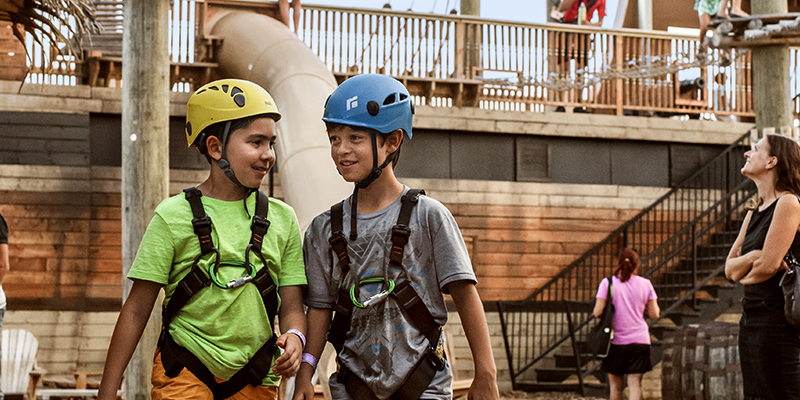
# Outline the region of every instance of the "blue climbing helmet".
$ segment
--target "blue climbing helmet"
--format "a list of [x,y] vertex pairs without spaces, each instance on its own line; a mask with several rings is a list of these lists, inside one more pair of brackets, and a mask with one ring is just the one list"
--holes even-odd
[[[351,205],[351,215],[357,215],[358,190],[366,187],[379,178],[384,168],[399,156],[400,147],[394,152],[388,155],[382,164],[378,165],[376,130],[385,136],[400,128],[411,139],[414,107],[407,89],[401,82],[388,76],[377,74],[365,74],[352,77],[338,86],[327,100],[322,118],[324,122],[372,129],[371,138],[373,162],[371,173],[363,180],[355,184]],[[357,218],[351,218],[351,239],[355,240],[357,229]]]
[[383,134],[387,134],[401,128],[411,140],[412,134],[412,117],[414,113],[414,108],[408,91],[402,83],[395,79],[385,75],[375,74],[366,74],[353,77],[345,81],[335,89],[326,102],[322,121],[373,129]]

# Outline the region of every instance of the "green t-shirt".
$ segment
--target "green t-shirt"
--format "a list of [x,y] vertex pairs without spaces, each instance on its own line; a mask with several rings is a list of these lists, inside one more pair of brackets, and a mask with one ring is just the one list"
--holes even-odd
[[[235,289],[223,289],[213,284],[194,295],[177,314],[170,325],[170,332],[175,341],[199,358],[216,377],[229,380],[272,335],[265,308],[255,285],[249,283]],[[195,258],[200,252],[200,245],[191,222],[193,217],[189,203],[182,193],[165,200],[158,206],[143,238],[127,278],[152,281],[164,285],[166,297],[164,303],[168,303],[178,283],[190,270]],[[244,275],[245,250],[250,241],[252,214],[255,209],[256,196],[252,194],[246,200],[233,202],[201,197],[206,214],[211,218],[213,244],[219,249],[221,260],[217,275],[223,283]],[[271,199],[267,218],[271,224],[263,242],[262,253],[270,269],[270,275],[278,286],[306,285],[299,226],[293,209],[281,201]],[[208,267],[215,257],[208,253],[199,263],[200,268],[208,275]],[[281,380],[270,372],[262,384],[277,386]],[[256,272],[263,267],[261,260],[251,252],[250,261]]]

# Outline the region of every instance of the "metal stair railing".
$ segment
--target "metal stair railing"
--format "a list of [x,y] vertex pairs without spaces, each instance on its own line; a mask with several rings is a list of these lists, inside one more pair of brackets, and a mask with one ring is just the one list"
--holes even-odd
[[[665,280],[668,272],[678,270],[681,258],[693,259],[692,279],[686,288],[676,286],[676,290],[695,301],[698,267],[697,244],[707,243],[714,232],[722,231],[732,215],[740,213],[744,203],[754,192],[754,186],[739,173],[743,160],[742,153],[750,148],[750,136],[746,133],[712,160],[597,244],[523,301],[497,303],[512,384],[516,390],[520,381],[534,381],[532,367],[561,346],[574,335],[576,341],[584,341],[589,330],[596,291],[600,281],[614,271],[618,251],[623,247],[635,248],[642,258],[639,274],[660,283]],[[564,300],[571,302],[569,324],[563,306]],[[590,362],[587,368],[597,367]],[[585,376],[590,372],[583,371],[580,375]]]

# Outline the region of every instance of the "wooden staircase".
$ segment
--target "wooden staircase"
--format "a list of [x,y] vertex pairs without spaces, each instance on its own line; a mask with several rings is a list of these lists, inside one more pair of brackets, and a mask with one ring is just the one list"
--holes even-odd
[[[665,273],[663,277],[663,283],[654,282],[654,287],[659,297],[659,304],[662,310],[667,310],[688,291],[695,290],[696,300],[686,302],[667,312],[663,312],[658,321],[652,321],[650,328],[651,338],[651,359],[654,366],[661,361],[663,353],[662,341],[667,333],[672,331],[678,326],[712,321],[740,302],[743,296],[743,286],[727,280],[724,276],[724,264],[729,251],[738,233],[742,220],[731,220],[724,231],[712,234],[710,243],[697,247],[697,272],[693,271],[694,261],[681,258],[678,268]],[[577,379],[577,359],[571,347],[567,344],[539,363],[543,366],[535,368],[535,381],[521,384],[519,389],[529,391],[581,391],[580,384]],[[599,369],[599,361],[594,360],[584,341],[576,342],[576,346],[580,351],[581,369],[584,373],[583,395],[608,398],[607,375]]]
[[659,343],[668,331],[676,326],[712,320],[739,302],[743,295],[743,288],[727,280],[724,275],[725,259],[740,227],[745,203],[756,194],[755,185],[740,174],[741,154],[751,145],[747,133],[706,165],[598,243],[523,301],[497,303],[512,383],[515,389],[528,391],[551,390],[567,390],[601,397],[607,390],[606,378],[599,371],[600,363],[586,351],[583,341],[596,320],[591,314],[599,281],[612,273],[620,247],[629,247],[637,250],[641,257],[640,275],[651,280],[658,295],[662,318],[650,322],[653,362],[660,362],[663,352]]

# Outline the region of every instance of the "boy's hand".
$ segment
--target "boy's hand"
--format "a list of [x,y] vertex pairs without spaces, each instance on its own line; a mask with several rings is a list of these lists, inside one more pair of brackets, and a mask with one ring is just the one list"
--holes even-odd
[[282,355],[277,359],[273,368],[273,374],[287,378],[295,375],[299,369],[303,350],[303,344],[299,337],[293,333],[284,333],[276,340],[276,346],[284,350]]
[[469,390],[468,395],[468,400],[499,400],[499,391],[495,380],[487,379],[479,379],[475,378],[472,383]]
[[295,381],[295,386],[294,395],[292,400],[313,400],[315,395],[313,386],[310,379],[301,379],[299,375]]

